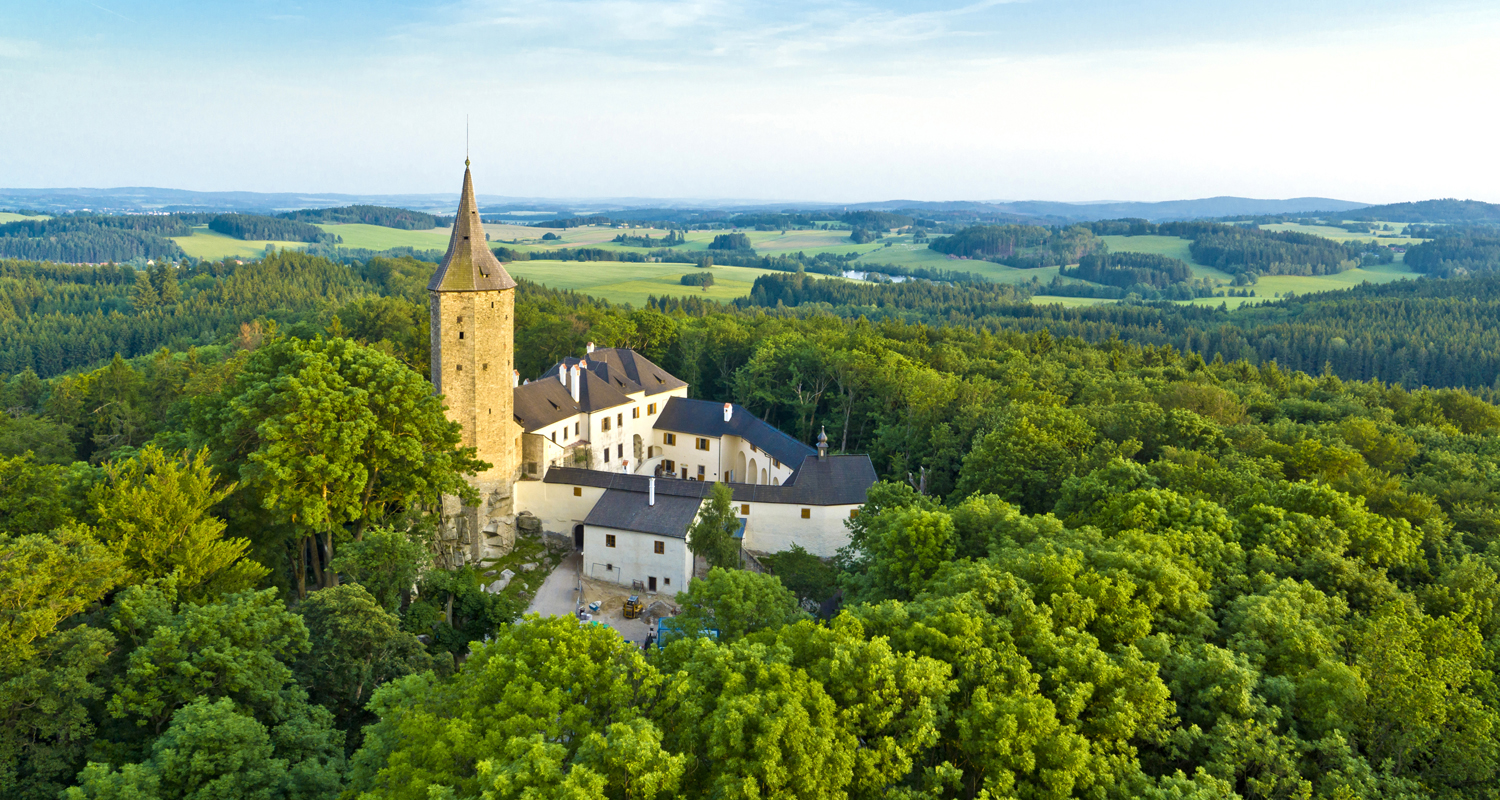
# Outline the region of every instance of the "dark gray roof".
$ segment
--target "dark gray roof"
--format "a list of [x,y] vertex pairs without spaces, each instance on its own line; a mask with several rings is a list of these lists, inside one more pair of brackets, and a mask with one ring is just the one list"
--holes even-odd
[[574,364],[585,362],[588,371],[604,380],[613,387],[626,394],[644,391],[645,395],[655,395],[675,388],[686,387],[686,383],[632,350],[621,348],[597,348],[583,358],[567,357],[543,373],[543,377],[551,377],[555,380],[559,369],[569,368]]
[[786,465],[798,464],[805,457],[816,454],[815,449],[793,438],[767,423],[740,405],[732,404],[731,418],[727,423],[723,417],[723,403],[678,397],[668,399],[653,427],[657,429],[705,437],[739,436]]
[[[818,459],[815,455],[806,457],[788,482],[780,486],[729,483],[735,502],[760,502],[807,506],[824,505],[859,505],[865,502],[868,489],[878,479],[868,455],[839,455]],[[644,497],[648,487],[649,476],[567,467],[550,467],[542,479],[548,483],[589,486],[638,494]],[[709,496],[714,483],[663,477],[656,480],[658,504],[663,496],[677,496],[701,499]]]
[[488,245],[475,199],[471,175],[466,161],[466,166],[460,200],[446,253],[429,283],[429,291],[445,292],[502,290],[515,288],[517,284],[501,265]]
[[657,493],[655,505],[648,504],[648,493],[625,489],[607,489],[585,520],[584,524],[684,539],[703,499],[697,497]]
[[630,403],[629,398],[605,379],[589,371],[580,370],[580,399],[575,404],[568,388],[558,380],[555,371],[548,376],[514,388],[514,416],[525,431],[532,432],[582,412],[595,412]]
[[532,432],[561,420],[572,417],[579,413],[579,405],[574,402],[567,388],[555,378],[535,381],[514,388],[513,412],[516,420],[526,432]]

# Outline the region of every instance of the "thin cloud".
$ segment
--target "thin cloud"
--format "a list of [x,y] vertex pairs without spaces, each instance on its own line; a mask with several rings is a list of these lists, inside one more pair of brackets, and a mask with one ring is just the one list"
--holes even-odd
[[87,4],[95,8],[126,20],[133,23],[137,21],[118,12],[92,2],[87,2]]

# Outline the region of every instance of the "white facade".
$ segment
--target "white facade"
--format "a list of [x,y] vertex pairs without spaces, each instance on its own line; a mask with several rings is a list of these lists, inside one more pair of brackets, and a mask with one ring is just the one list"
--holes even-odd
[[808,552],[823,558],[832,557],[849,542],[849,532],[844,523],[859,509],[860,505],[835,505],[827,506],[756,502],[735,504],[736,513],[746,520],[744,548],[757,553],[775,553],[788,550],[794,545],[799,545]]
[[687,590],[692,575],[693,557],[683,538],[637,532],[587,524],[584,530],[583,563],[584,574],[589,578],[619,584],[627,588],[639,585],[645,593],[671,594]]

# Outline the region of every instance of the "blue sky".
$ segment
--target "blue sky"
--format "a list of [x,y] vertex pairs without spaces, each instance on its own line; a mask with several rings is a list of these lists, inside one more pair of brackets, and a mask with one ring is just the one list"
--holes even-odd
[[161,185],[187,189],[374,193],[453,191],[463,156],[465,115],[471,117],[476,178],[482,193],[546,197],[610,196],[787,200],[967,199],[1157,200],[1230,194],[1262,197],[1327,196],[1374,202],[1453,196],[1500,201],[1493,80],[1500,72],[1500,10],[1495,3],[1323,0],[1236,2],[1050,0],[934,3],[571,0],[567,2],[390,2],[21,0],[0,5],[0,187]]

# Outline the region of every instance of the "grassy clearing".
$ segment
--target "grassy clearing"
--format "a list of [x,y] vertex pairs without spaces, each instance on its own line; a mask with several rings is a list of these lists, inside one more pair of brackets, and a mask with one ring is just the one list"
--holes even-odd
[[0,224],[3,224],[25,220],[46,220],[52,218],[48,215],[29,216],[8,212],[0,212]]
[[250,241],[233,238],[210,230],[205,226],[194,226],[192,236],[184,237],[172,237],[188,256],[200,259],[219,260],[226,258],[256,258],[264,255],[266,244],[274,244],[278,250],[293,250],[305,248],[307,243],[282,241]]
[[[1407,237],[1379,238],[1372,234],[1350,232],[1338,227],[1327,226],[1305,225],[1293,223],[1278,223],[1259,226],[1262,230],[1273,231],[1292,231],[1312,234],[1341,242],[1377,242],[1381,244],[1407,246],[1421,243],[1426,240]],[[1404,232],[1406,223],[1387,223],[1398,232]]]
[[614,302],[642,306],[649,295],[686,297],[693,296],[722,301],[748,295],[756,278],[769,272],[761,269],[734,267],[712,267],[716,283],[705,292],[699,287],[681,285],[681,275],[699,271],[690,265],[654,263],[552,261],[533,260],[513,262],[505,266],[514,276],[523,277],[553,288],[574,290]]
[[1090,298],[1038,295],[1034,295],[1031,300],[1033,305],[1056,305],[1066,307],[1077,307],[1098,305],[1118,302],[1117,300],[1100,298]]
[[318,228],[343,238],[341,246],[349,248],[360,248],[374,250],[384,250],[399,247],[410,247],[420,250],[446,250],[451,228],[437,228],[419,231],[405,230],[366,224],[318,224]]

